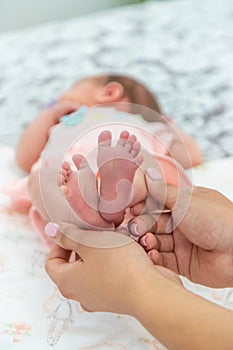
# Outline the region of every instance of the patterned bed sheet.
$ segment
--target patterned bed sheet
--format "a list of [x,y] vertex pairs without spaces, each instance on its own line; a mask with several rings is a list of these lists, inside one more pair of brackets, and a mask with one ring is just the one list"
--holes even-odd
[[[146,350],[165,349],[162,345],[155,339],[132,317],[108,313],[86,313],[78,303],[64,299],[48,277],[44,269],[44,264],[47,252],[37,236],[33,231],[26,215],[8,210],[9,198],[0,193],[0,286],[0,339],[1,349],[12,349],[23,350],[27,349],[40,350],[51,349],[51,344],[56,345],[54,349],[61,350],[65,348],[72,350]],[[211,161],[193,170],[192,177],[195,184],[216,188],[225,194],[233,200],[233,180],[230,175],[233,171],[233,157],[219,160]],[[184,284],[194,292],[233,310],[233,289],[213,289],[194,284],[184,279]],[[22,174],[14,163],[14,150],[8,147],[0,146],[0,164],[1,170],[0,187],[22,176]]]

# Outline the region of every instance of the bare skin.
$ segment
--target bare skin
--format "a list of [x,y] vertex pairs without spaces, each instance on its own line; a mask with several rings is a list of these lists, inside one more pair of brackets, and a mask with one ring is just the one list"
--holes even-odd
[[172,215],[164,214],[156,218],[146,214],[133,219],[129,225],[130,229],[135,230],[135,226],[141,237],[140,242],[150,256],[154,263],[168,268],[188,278],[194,282],[204,284],[214,288],[233,286],[233,252],[232,223],[233,203],[217,191],[212,190],[200,187],[178,189],[172,186],[167,186],[160,180],[154,180],[147,176],[148,189],[151,196],[165,202],[166,208],[172,209]]
[[144,157],[140,153],[141,146],[135,135],[131,135],[126,131],[122,131],[115,147],[111,145],[112,139],[112,134],[108,131],[104,131],[99,135],[98,142],[98,153],[97,160],[100,176],[100,194],[99,209],[103,217],[110,222],[114,222],[116,226],[122,222],[124,218],[125,209],[131,205],[133,193],[133,182],[136,171],[142,162]]
[[[144,200],[147,193],[144,176],[140,170],[135,177],[139,165],[143,159],[140,153],[140,145],[135,136],[131,135],[127,132],[123,131],[115,147],[111,147],[111,140],[109,132],[104,132],[100,134],[100,139],[101,146],[99,146],[98,162],[101,166],[100,173],[102,180],[110,177],[112,181],[106,186],[102,186],[100,192],[103,196],[107,196],[104,204],[109,205],[111,199],[115,196],[118,183],[122,180],[127,180],[127,185],[130,185],[129,192],[120,192],[121,195],[117,205],[121,205],[120,210],[114,207],[110,216],[106,218],[99,212],[99,200],[96,177],[85,158],[78,154],[73,157],[73,161],[77,170],[72,170],[68,162],[63,163],[61,169],[59,186],[50,186],[54,178],[53,170],[48,168],[42,168],[32,172],[29,177],[29,191],[32,202],[38,212],[45,222],[51,221],[48,215],[48,208],[57,208],[54,212],[52,221],[64,221],[73,223],[84,229],[91,229],[95,230],[112,229],[124,220],[125,208],[129,206],[131,198],[134,204],[136,200],[140,200],[138,188],[145,189],[141,191]],[[43,203],[48,203],[41,198],[40,183],[40,176],[44,171],[47,174],[42,177],[47,180],[44,186],[47,186],[46,197],[49,198],[49,207],[45,208]],[[107,141],[107,144],[102,145],[102,141]],[[131,187],[134,189],[132,192]]]
[[55,105],[42,112],[24,132],[19,142],[16,152],[16,162],[24,171],[29,172],[33,164],[39,159],[40,155],[46,144],[49,138],[49,132],[50,128],[59,123],[60,118],[65,115],[72,113],[80,107],[79,103],[72,101],[58,101]]
[[[126,130],[122,132],[115,147],[111,145],[112,140],[110,131],[103,131],[99,136],[97,162],[99,167],[100,181],[100,199],[96,191],[97,185],[95,176],[90,168],[86,159],[82,156],[77,154],[73,158],[73,160],[78,172],[72,170],[68,162],[64,162],[61,169],[61,188],[71,208],[82,220],[87,221],[90,225],[90,219],[97,227],[97,229],[105,227],[113,227],[109,223],[114,223],[114,226],[118,226],[124,219],[125,209],[137,200],[138,195],[134,196],[139,185],[145,187],[145,181],[141,173],[136,176],[137,182],[135,186],[134,180],[135,174],[143,160],[140,150],[140,144],[134,135],[130,135]],[[141,193],[146,194],[146,189]]]
[[61,173],[62,177],[61,188],[65,196],[73,211],[80,217],[82,221],[87,223],[89,225],[96,226],[96,229],[111,227],[113,225],[102,218],[98,211],[98,197],[96,179],[95,175],[91,169],[88,163],[84,157],[80,155],[74,155],[73,160],[75,165],[79,172],[72,170],[68,162],[63,162]]
[[[232,312],[192,293],[183,288],[178,282],[178,276],[169,270],[166,275],[160,266],[154,266],[142,248],[135,242],[119,248],[111,249],[97,249],[78,244],[58,232],[55,240],[59,245],[54,245],[48,258],[46,264],[47,273],[56,284],[61,292],[66,298],[73,299],[80,302],[84,309],[91,311],[106,311],[131,315],[136,318],[147,328],[149,332],[164,344],[169,350],[192,350],[209,348],[213,350],[231,350],[233,341],[232,327],[233,321],[233,316]],[[77,255],[77,261],[69,262],[71,251],[75,251]],[[74,226],[73,230],[82,234],[86,233]],[[62,227],[62,231],[66,232],[66,227]]]
[[[148,233],[139,240],[146,251],[150,251],[153,262],[159,265],[154,265],[143,250],[136,242],[112,249],[98,249],[75,243],[63,234],[59,232],[55,233],[57,245],[54,246],[46,262],[46,270],[65,297],[79,301],[87,311],[107,311],[128,314],[137,318],[148,330],[170,350],[203,349],[207,346],[214,350],[222,348],[227,350],[232,348],[233,337],[232,332],[233,315],[231,311],[210,302],[186,290],[180,285],[178,276],[164,266],[180,273],[191,272],[187,277],[194,281],[215,287],[226,287],[233,286],[232,273],[233,269],[232,258],[233,254],[232,227],[232,215],[233,203],[218,192],[202,188],[176,188],[172,186],[167,186],[163,181],[147,176],[147,184],[150,196],[163,204],[172,211],[172,215],[166,214],[156,218],[146,214],[142,215],[132,221],[129,227],[135,230],[135,225],[140,234],[148,232],[149,228],[156,233],[156,237]],[[77,255],[77,261],[69,263],[71,251],[75,251]],[[87,234],[73,225],[73,233]],[[61,227],[63,232],[72,228],[66,224]],[[140,208],[140,204],[132,208],[136,213]],[[88,232],[94,235],[97,232]],[[153,252],[158,255],[153,257]]]
[[54,176],[49,179],[50,172],[46,169],[41,169],[30,174],[29,181],[29,190],[31,199],[35,207],[45,222],[51,221],[48,215],[43,199],[41,198],[40,183],[40,172],[46,170],[47,186],[47,194],[50,199],[50,207],[56,208],[53,217],[53,221],[58,220],[66,221],[75,224],[84,229],[93,229],[97,230],[106,229],[112,229],[114,225],[104,220],[98,212],[98,197],[95,176],[85,158],[78,155],[74,157],[74,163],[77,168],[77,171],[72,171],[69,164],[65,162],[62,167],[60,176],[61,180],[60,186],[62,191],[59,191],[59,186],[51,188],[51,183],[54,179]]
[[[46,264],[46,268],[48,273],[65,297],[79,301],[86,310],[93,311],[106,311],[129,314],[137,318],[148,330],[152,334],[171,350],[200,349],[205,349],[207,344],[212,349],[231,349],[233,339],[231,330],[233,319],[232,312],[210,302],[193,294],[181,287],[178,276],[163,267],[168,267],[185,275],[185,271],[192,272],[187,276],[194,281],[208,285],[225,287],[233,285],[232,276],[232,245],[232,203],[216,191],[200,188],[186,188],[180,189],[165,185],[163,181],[147,177],[147,184],[150,196],[163,204],[172,211],[172,219],[170,214],[162,215],[156,219],[147,214],[142,215],[132,221],[129,227],[135,229],[135,224],[140,235],[148,231],[150,227],[156,234],[156,238],[149,233],[140,239],[146,250],[157,254],[157,260],[152,256],[152,260],[161,266],[154,266],[143,250],[136,242],[113,249],[97,249],[78,244],[61,233],[56,233],[56,241],[60,246],[54,245]],[[69,263],[70,253],[73,249],[77,255],[77,261]],[[87,234],[73,225],[73,233]],[[65,232],[72,227],[66,225],[60,228]],[[140,208],[140,204],[133,208],[136,213]],[[179,265],[173,266],[175,261]],[[96,235],[94,231],[89,233]]]

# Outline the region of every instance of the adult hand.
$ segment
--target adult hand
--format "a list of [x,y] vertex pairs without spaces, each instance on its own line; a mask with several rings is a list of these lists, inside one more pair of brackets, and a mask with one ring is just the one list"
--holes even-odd
[[[232,312],[213,304],[206,300],[189,292],[177,284],[177,276],[161,267],[154,265],[140,245],[134,242],[119,248],[107,249],[92,248],[76,243],[59,232],[56,240],[63,248],[57,245],[53,247],[46,263],[46,268],[48,273],[65,297],[80,301],[82,306],[87,310],[94,311],[107,311],[128,314],[137,318],[139,322],[147,328],[149,332],[164,344],[170,350],[200,349],[207,344],[213,350],[221,348],[232,349],[232,334],[231,330],[233,318]],[[78,255],[77,261],[69,262],[71,250],[75,250]],[[73,225],[74,232],[85,234],[96,234],[96,232],[84,231],[79,229]],[[165,278],[164,274],[168,273],[169,278]],[[190,334],[194,335],[190,343]],[[118,233],[109,232],[110,235]],[[66,228],[62,227],[65,233]]]
[[172,186],[166,185],[162,180],[158,180],[156,173],[150,168],[146,177],[150,196],[157,201],[164,204],[166,208],[172,211],[171,215],[167,214],[163,214],[156,218],[152,215],[146,214],[137,217],[130,222],[129,227],[131,232],[142,236],[140,239],[140,243],[149,254],[154,263],[168,268],[188,278],[194,282],[213,287],[233,287],[233,225],[232,221],[233,207],[233,203],[217,191],[201,187],[185,188],[177,188]]
[[[85,246],[75,242],[59,231],[56,236],[56,241],[59,245],[55,244],[52,249],[47,259],[46,268],[48,274],[58,287],[61,292],[65,297],[79,301],[86,310],[93,311],[108,311],[133,315],[137,304],[141,302],[143,292],[148,282],[148,289],[150,289],[151,279],[157,281],[169,279],[176,283],[181,284],[178,276],[163,268],[154,266],[141,246],[136,242],[132,240],[126,245],[115,248],[96,248]],[[95,234],[98,232],[82,230],[71,224],[63,224],[61,228],[63,232],[70,231],[73,226],[73,231],[80,235]],[[76,251],[77,261],[70,262],[71,251]],[[109,235],[117,235],[117,233],[109,232]]]

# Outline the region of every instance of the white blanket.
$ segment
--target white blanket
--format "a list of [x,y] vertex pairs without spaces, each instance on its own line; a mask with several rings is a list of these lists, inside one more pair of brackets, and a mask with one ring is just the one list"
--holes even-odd
[[[66,300],[61,296],[47,275],[44,269],[44,264],[47,252],[30,226],[26,215],[7,210],[8,200],[6,196],[0,195],[0,220],[1,224],[0,233],[0,283],[1,287],[0,294],[0,348],[6,350],[10,349],[24,350],[28,349],[39,350],[51,349],[50,344],[56,344],[56,350],[62,350],[66,349],[73,350],[142,350],[165,349],[162,345],[149,334],[136,320],[129,316],[106,313],[88,313],[82,310],[78,303]],[[233,158],[228,158],[207,163],[193,171],[193,180],[200,185],[209,185],[220,190],[233,199],[233,180],[231,176],[233,169]],[[190,283],[184,279],[185,285],[193,291],[233,310],[233,289],[212,289]],[[22,175],[14,163],[13,150],[7,147],[0,146],[0,164],[1,170],[0,187],[11,180],[16,179]]]

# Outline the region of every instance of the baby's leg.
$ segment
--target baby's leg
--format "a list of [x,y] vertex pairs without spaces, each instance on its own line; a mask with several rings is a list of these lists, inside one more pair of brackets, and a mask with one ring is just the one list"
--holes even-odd
[[46,221],[48,221],[49,220],[47,212],[44,206],[42,196],[41,198],[40,181],[40,169],[38,169],[31,172],[28,179],[28,189],[32,203],[32,204],[37,210],[41,217]]
[[[98,202],[98,198],[94,175],[85,159],[80,156],[76,156],[77,159],[75,163],[79,170],[78,172],[71,171],[67,164],[63,165],[61,178],[62,180],[60,185],[52,183],[56,177],[54,174],[54,170],[42,169],[32,172],[29,179],[29,190],[33,205],[34,205],[41,216],[46,222],[50,221],[57,222],[63,221],[73,223],[84,229],[97,229],[110,228],[114,225],[108,223],[101,217],[96,209]],[[43,171],[46,171],[46,190],[42,191],[47,194],[42,198],[41,193],[40,177]]]
[[117,226],[121,223],[124,217],[125,209],[131,205],[132,197],[133,193],[132,189],[132,185],[136,171],[144,159],[140,154],[141,146],[135,135],[131,135],[126,131],[121,132],[119,139],[114,147],[111,145],[112,141],[112,134],[108,131],[104,131],[99,135],[98,142],[98,155],[97,159],[100,175],[100,194],[99,209],[103,218],[110,222],[114,222]]
[[99,201],[97,190],[96,178],[87,161],[83,156],[79,155],[75,155],[73,158],[74,163],[78,170],[78,172],[72,170],[68,162],[64,162],[62,166],[62,173],[61,188],[66,199],[73,211],[78,217],[84,225],[78,227],[91,228],[97,230],[105,228],[113,228],[113,224],[105,221],[98,211],[98,199]]
[[[57,177],[57,174],[55,174],[55,170],[47,168],[41,168],[31,172],[29,176],[28,184],[28,188],[32,204],[45,222],[52,221],[54,222],[59,221],[70,221],[67,219],[73,219],[69,216],[71,211],[68,206],[64,198],[64,196],[58,185],[56,181]],[[43,192],[42,190],[42,186],[41,181],[43,181]]]

